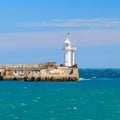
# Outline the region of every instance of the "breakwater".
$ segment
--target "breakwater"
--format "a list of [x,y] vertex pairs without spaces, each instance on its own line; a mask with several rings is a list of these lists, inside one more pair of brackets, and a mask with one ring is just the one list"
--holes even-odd
[[78,81],[79,77],[78,76],[78,69],[77,65],[71,66],[72,67],[67,67],[57,64],[53,62],[47,62],[49,63],[39,64],[3,64],[5,65],[1,64],[0,67],[0,80],[16,80],[33,81]]

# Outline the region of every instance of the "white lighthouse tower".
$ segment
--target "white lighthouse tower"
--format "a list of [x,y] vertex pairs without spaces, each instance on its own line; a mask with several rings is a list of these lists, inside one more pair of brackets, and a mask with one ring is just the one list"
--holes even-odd
[[72,46],[71,51],[72,58],[71,59],[71,63],[72,61],[71,65],[74,65],[75,63],[75,56],[74,58],[75,54],[76,48]]
[[74,55],[76,48],[72,46],[70,41],[69,40],[69,33],[67,33],[67,37],[65,41],[64,42],[64,49],[63,47],[64,53],[64,66],[69,66],[67,67],[74,65]]

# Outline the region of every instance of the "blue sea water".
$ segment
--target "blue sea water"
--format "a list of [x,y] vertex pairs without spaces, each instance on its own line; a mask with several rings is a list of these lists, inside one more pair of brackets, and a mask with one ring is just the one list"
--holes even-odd
[[120,69],[79,69],[80,78],[80,82],[32,82],[12,81],[0,81],[0,120],[120,120]]

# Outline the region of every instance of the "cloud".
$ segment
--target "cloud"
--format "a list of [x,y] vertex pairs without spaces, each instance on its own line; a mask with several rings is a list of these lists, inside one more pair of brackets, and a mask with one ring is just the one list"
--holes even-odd
[[120,30],[83,30],[79,31],[76,31],[72,33],[73,43],[74,41],[76,45],[83,46],[109,46],[120,45]]
[[[8,33],[0,34],[0,49],[7,48],[5,49],[11,48],[9,49],[22,48],[42,48],[49,48],[47,49],[53,48],[62,49],[63,45],[63,42],[66,38],[65,33],[66,35],[67,31],[61,31],[57,32],[39,32],[35,33],[33,32],[15,33]],[[107,46],[116,45],[120,45],[120,30],[80,30],[76,31],[70,31],[70,39],[74,45],[78,47],[87,46]]]
[[71,19],[59,20],[55,19],[50,21],[40,22],[35,22],[19,23],[14,24],[18,27],[18,26],[21,27],[79,27],[83,28],[96,29],[111,28],[120,28],[120,19],[108,19],[98,18],[95,18],[91,19]]
[[[47,31],[44,30],[44,32],[28,32],[8,33],[1,33],[0,36],[0,48],[5,48],[3,47],[12,48],[33,48],[38,47],[36,48],[44,47],[48,48],[55,47],[62,47],[63,42],[65,39],[65,34],[68,32],[72,33],[71,34],[71,40],[77,47],[82,46],[95,46],[116,45],[120,45],[120,20],[118,19],[108,19],[98,18],[94,18],[92,19],[71,19],[61,20],[55,19],[50,21],[40,22],[34,22],[20,23],[16,23],[15,26],[16,26],[18,30],[20,26],[21,27],[24,29],[24,27],[33,27],[31,28],[40,27],[38,28],[45,27],[45,28]],[[46,29],[46,27],[53,27],[56,29],[52,29],[52,32]],[[62,29],[59,28],[63,27],[62,28]],[[70,29],[73,28],[75,29]],[[67,32],[66,30],[67,28]]]
[[43,32],[45,33],[41,32],[37,33],[31,32],[22,32],[24,33],[20,32],[22,33],[4,33],[2,34],[1,32],[0,37],[0,49],[3,48],[34,48],[47,47],[45,48],[49,47],[53,47],[54,45],[54,48],[57,44],[59,46],[62,41],[61,42],[59,35],[57,34],[59,36],[56,36],[56,33],[48,32]]

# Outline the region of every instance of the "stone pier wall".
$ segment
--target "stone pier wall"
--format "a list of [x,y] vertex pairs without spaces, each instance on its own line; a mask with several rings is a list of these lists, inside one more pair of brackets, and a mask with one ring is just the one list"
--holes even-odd
[[78,81],[78,70],[77,66],[67,67],[61,66],[55,63],[46,63],[44,64],[26,64],[22,65],[24,64],[8,65],[0,65],[0,80],[16,80],[33,81]]

